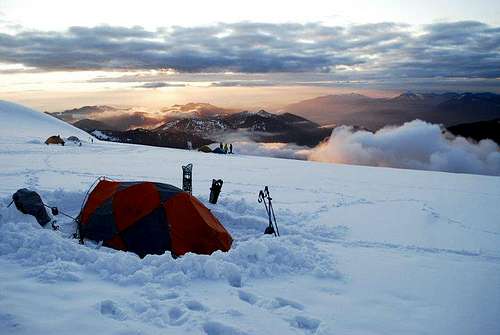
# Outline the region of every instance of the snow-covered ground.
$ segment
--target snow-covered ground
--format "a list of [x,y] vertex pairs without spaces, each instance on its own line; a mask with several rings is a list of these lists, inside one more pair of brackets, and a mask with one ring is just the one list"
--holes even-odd
[[18,143],[28,140],[31,143],[43,143],[49,137],[55,135],[59,135],[64,138],[72,136],[76,136],[82,141],[88,141],[90,137],[89,134],[61,120],[23,106],[6,101],[0,100],[0,133],[2,144],[11,142]]
[[[221,155],[96,141],[78,146],[45,146],[39,130],[46,122],[66,136],[59,121],[42,114],[27,120],[27,113],[10,106],[9,113],[0,106],[0,334],[11,334],[302,334],[500,334],[500,178],[483,176],[365,167],[235,155]],[[69,220],[59,216],[60,232],[41,229],[34,219],[6,206],[17,188],[28,187],[39,192],[45,201],[72,215],[78,214],[85,191],[101,175],[120,180],[153,180],[181,186],[181,164],[194,163],[193,193],[207,205],[233,235],[235,241],[230,252],[204,256],[189,254],[174,260],[168,254],[143,258],[87,243],[84,247],[69,237],[75,228]],[[257,193],[264,185],[269,185],[282,237],[263,236],[267,216],[262,205],[257,202]],[[212,178],[222,178],[224,183],[219,203],[211,206],[207,200]],[[6,117],[15,124],[22,124],[26,132],[13,134]]]

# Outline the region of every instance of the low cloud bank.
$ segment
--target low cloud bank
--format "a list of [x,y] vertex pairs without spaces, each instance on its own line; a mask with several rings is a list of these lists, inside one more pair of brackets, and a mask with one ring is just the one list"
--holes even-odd
[[282,143],[258,143],[251,141],[239,141],[234,143],[233,142],[234,152],[239,154],[261,156],[281,158],[295,159],[306,160],[309,154],[309,148],[296,145],[292,144]]
[[396,127],[386,127],[374,133],[366,131],[357,131],[348,126],[342,126],[334,129],[329,140],[313,148],[284,143],[257,143],[248,139],[236,141],[232,138],[235,153],[241,154],[316,161],[360,165],[440,171],[446,172],[479,174],[500,176],[500,148],[496,143],[490,140],[483,140],[479,142],[470,141],[460,136],[456,137],[446,132],[438,125],[429,123],[419,120],[415,120]]
[[108,113],[103,113],[94,117],[95,120],[100,121],[115,128],[122,130],[126,130],[138,128],[154,128],[158,126],[165,122],[165,118],[155,114],[144,112],[138,112],[132,111],[134,112]]
[[425,170],[494,175],[500,175],[500,155],[499,146],[491,140],[483,140],[477,143],[469,141],[462,137],[455,137],[448,133],[444,133],[439,125],[433,124],[418,120],[414,120],[397,127],[386,127],[374,133],[366,131],[355,131],[352,127],[344,126],[334,129],[329,140],[319,145],[308,153],[308,160],[340,163]]

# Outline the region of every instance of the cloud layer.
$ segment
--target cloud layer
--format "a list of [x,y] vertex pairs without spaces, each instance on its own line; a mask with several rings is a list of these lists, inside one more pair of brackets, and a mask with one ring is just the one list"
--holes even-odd
[[473,142],[461,137],[456,137],[449,133],[444,132],[439,125],[415,120],[398,127],[386,127],[374,133],[366,131],[355,131],[352,127],[342,126],[334,129],[328,141],[320,144],[313,149],[285,143],[258,143],[248,140],[241,140],[234,143],[234,149],[236,153],[241,154],[316,161],[324,162],[422,170],[490,175],[500,176],[500,148],[496,143],[490,140],[483,140],[478,143]]
[[478,143],[473,143],[462,137],[455,137],[444,133],[438,125],[418,120],[414,120],[399,127],[386,127],[374,133],[363,131],[354,131],[351,127],[343,126],[335,129],[327,142],[321,144],[312,150],[307,157],[311,160],[351,164],[439,171],[493,175],[500,175],[500,155],[499,146],[491,140],[483,140]]
[[304,147],[292,144],[282,143],[257,143],[249,140],[245,141],[241,141],[233,142],[234,152],[239,154],[270,157],[305,160],[307,159],[310,150],[308,147]]
[[149,31],[141,27],[72,27],[63,32],[45,31],[24,31],[9,33],[0,33],[0,63],[20,63],[37,71],[74,70],[129,70],[172,69],[180,72],[195,73],[209,72],[216,73],[232,72],[245,73],[330,73],[337,80],[388,80],[398,78],[500,78],[500,28],[473,21],[434,24],[418,27],[392,23],[383,23],[346,26],[326,26],[318,23],[300,24],[237,23],[198,27],[172,27]]

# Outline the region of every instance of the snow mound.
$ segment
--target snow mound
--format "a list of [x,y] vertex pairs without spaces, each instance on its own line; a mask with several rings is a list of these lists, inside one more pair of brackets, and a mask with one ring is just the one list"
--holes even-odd
[[75,136],[84,141],[90,137],[89,134],[63,121],[49,115],[26,107],[18,104],[0,100],[0,123],[2,126],[2,141],[17,142],[19,141],[33,143],[43,142],[48,137],[54,135],[59,135],[64,138],[71,136]]
[[[75,230],[74,223],[67,220],[59,222],[61,230],[57,232],[41,228],[31,216],[24,215],[16,210],[14,206],[8,208],[0,207],[0,256],[4,257],[30,268],[30,275],[41,282],[53,283],[57,280],[74,282],[81,280],[80,272],[92,272],[104,279],[121,284],[133,284],[142,285],[153,283],[169,286],[184,286],[191,281],[200,279],[223,280],[233,287],[242,287],[248,278],[267,278],[286,274],[311,273],[319,278],[340,278],[331,256],[318,249],[313,241],[294,233],[294,229],[284,224],[283,229],[289,233],[278,239],[268,235],[262,235],[263,222],[251,214],[256,210],[241,199],[238,204],[242,211],[248,213],[246,222],[228,215],[220,215],[220,220],[231,232],[236,239],[231,250],[227,253],[218,251],[209,256],[205,255],[189,254],[174,260],[169,253],[162,255],[148,255],[142,260],[134,254],[97,246],[89,241],[83,246],[70,237]],[[64,198],[64,210],[77,215],[84,193],[58,191],[41,193],[46,203],[57,203]],[[0,199],[0,204],[8,204],[10,197]],[[230,203],[223,205],[222,212],[234,204]],[[290,213],[290,220],[285,220],[285,224],[293,221]]]

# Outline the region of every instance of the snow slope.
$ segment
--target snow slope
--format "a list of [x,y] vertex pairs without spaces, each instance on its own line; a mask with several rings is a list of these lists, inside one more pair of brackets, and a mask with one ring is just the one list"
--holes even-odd
[[75,136],[84,141],[88,140],[89,134],[56,118],[41,112],[10,102],[0,100],[0,133],[3,142],[8,141],[8,142],[17,141],[24,139],[28,141],[39,141],[43,143],[49,136],[55,135],[59,135],[64,138],[71,136]]
[[[25,138],[11,138],[1,121],[0,137],[0,334],[211,334],[499,334],[500,328],[500,178],[483,176],[329,164],[259,157],[208,154],[180,150],[113,143],[98,142],[80,147],[53,147],[27,142]],[[139,257],[88,243],[84,246],[69,238],[74,228],[71,221],[59,216],[60,233],[40,228],[34,219],[18,212],[14,207],[5,208],[17,188],[28,187],[40,192],[45,201],[72,215],[77,215],[86,190],[99,175],[126,180],[153,180],[181,186],[181,164],[194,163],[193,193],[208,205],[236,240],[230,252],[204,256],[189,254],[174,261],[170,255]],[[257,201],[258,192],[265,185],[269,185],[282,238],[261,235],[267,223],[264,208]],[[207,200],[212,178],[222,178],[224,183],[219,203],[211,206]]]

